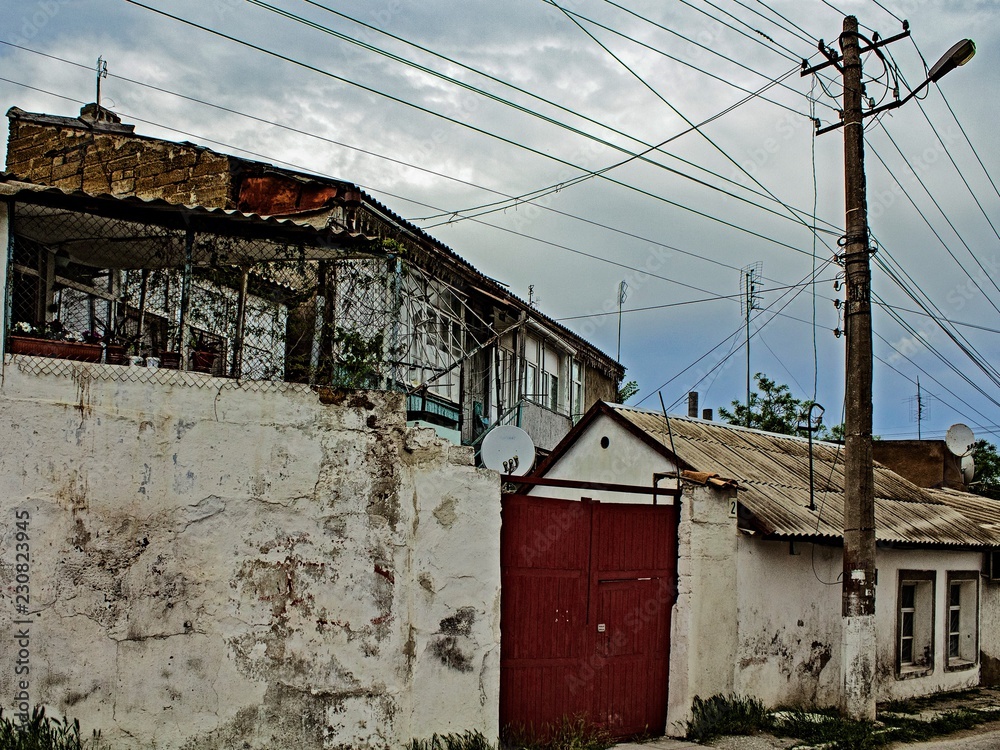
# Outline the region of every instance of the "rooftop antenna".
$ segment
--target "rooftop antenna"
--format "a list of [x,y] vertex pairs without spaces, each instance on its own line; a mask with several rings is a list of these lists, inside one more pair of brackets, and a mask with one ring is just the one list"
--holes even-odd
[[618,290],[618,330],[617,349],[616,360],[620,362],[621,358],[620,354],[621,350],[621,338],[622,316],[622,306],[627,297],[627,292],[628,286],[625,280],[622,280],[619,285]]
[[107,64],[102,55],[97,59],[96,70],[97,75],[96,80],[96,103],[99,110],[101,106],[101,82],[102,78],[107,78],[108,75]]
[[741,269],[741,300],[744,306],[746,333],[747,367],[746,376],[746,421],[745,426],[750,427],[751,388],[750,325],[753,311],[761,309],[759,305],[760,297],[757,290],[759,286],[762,273],[762,262],[758,261]]

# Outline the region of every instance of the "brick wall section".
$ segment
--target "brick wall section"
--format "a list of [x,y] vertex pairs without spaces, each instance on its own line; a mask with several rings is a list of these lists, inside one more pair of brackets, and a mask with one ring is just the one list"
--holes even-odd
[[186,144],[168,143],[127,134],[28,122],[11,118],[6,169],[22,180],[69,190],[81,189],[94,194],[108,193],[119,196],[135,195],[145,199],[162,199],[172,203],[213,207],[234,208],[231,167],[229,157]]

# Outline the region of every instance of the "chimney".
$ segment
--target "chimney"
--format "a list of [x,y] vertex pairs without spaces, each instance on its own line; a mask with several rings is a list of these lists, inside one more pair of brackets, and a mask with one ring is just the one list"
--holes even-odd
[[91,127],[114,132],[127,133],[134,133],[134,125],[122,124],[121,118],[114,112],[103,107],[96,103],[90,103],[81,108],[79,119]]
[[705,408],[702,413],[702,419],[709,421],[713,421],[713,410],[710,408]]
[[698,406],[699,396],[698,392],[693,391],[688,393],[688,416],[692,418],[697,418],[698,414]]

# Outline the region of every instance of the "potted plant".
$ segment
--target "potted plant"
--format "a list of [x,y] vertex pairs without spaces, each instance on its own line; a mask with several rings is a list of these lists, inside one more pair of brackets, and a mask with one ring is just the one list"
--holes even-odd
[[48,321],[44,326],[36,326],[23,321],[16,323],[8,342],[9,351],[14,354],[57,358],[85,362],[100,362],[103,352],[102,344],[88,342],[84,334],[66,330],[60,320]]
[[218,345],[213,342],[207,342],[200,332],[192,342],[191,367],[194,371],[208,373],[212,373],[219,351]]

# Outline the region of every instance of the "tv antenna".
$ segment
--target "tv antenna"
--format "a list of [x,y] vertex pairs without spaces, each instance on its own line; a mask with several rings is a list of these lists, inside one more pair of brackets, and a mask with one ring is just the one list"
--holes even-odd
[[107,78],[108,74],[107,63],[103,58],[103,55],[98,57],[96,67],[96,103],[99,110],[101,106],[101,84],[102,78]]

